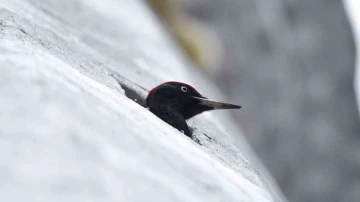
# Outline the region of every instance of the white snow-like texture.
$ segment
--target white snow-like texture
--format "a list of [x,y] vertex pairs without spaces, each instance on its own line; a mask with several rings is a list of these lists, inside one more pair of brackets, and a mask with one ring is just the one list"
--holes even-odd
[[176,80],[186,82],[193,85],[206,96],[216,99],[222,98],[214,86],[186,61],[152,13],[143,1],[129,0],[0,0],[0,180],[0,201],[54,202],[59,201],[155,201],[208,201],[226,201],[261,202],[286,201],[270,176],[256,157],[226,111],[205,113],[191,120],[190,124],[200,145],[159,119],[146,109],[127,97],[121,87],[110,73],[116,73],[138,85],[148,89],[166,80]]
[[344,0],[344,4],[347,11],[348,17],[351,24],[352,29],[355,42],[357,48],[356,55],[356,70],[354,78],[354,85],[356,93],[357,99],[357,104],[360,114],[360,59],[359,61],[360,55],[359,51],[360,43],[360,1],[348,0]]

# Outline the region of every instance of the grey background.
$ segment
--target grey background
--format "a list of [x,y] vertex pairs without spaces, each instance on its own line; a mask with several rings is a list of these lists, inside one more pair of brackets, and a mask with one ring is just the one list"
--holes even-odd
[[243,110],[234,114],[246,137],[274,177],[289,200],[296,202],[340,201],[355,202],[360,200],[360,127],[353,87],[355,48],[349,24],[341,1],[307,0],[202,0],[187,1],[183,0],[185,9],[195,18],[212,26],[223,40],[224,56],[223,64],[211,74],[225,93],[230,96],[230,100],[243,104]]

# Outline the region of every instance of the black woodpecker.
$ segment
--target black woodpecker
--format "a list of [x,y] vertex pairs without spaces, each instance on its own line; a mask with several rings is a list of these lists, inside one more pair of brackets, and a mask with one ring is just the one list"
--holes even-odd
[[238,109],[242,107],[237,105],[217,101],[211,100],[203,96],[196,90],[191,86],[187,84],[173,81],[171,81],[159,85],[149,91],[148,95],[146,99],[146,106],[151,112],[170,125],[182,132],[186,135],[190,137],[192,136],[189,127],[185,121],[203,112],[212,110],[221,109]]

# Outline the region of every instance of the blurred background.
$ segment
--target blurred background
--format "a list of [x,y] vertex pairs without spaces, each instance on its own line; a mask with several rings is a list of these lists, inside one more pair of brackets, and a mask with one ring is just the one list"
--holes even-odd
[[355,54],[354,40],[343,2],[338,0],[186,0],[147,0],[188,56],[193,61],[194,65],[214,79],[233,103],[241,103],[243,109],[233,114],[252,146],[274,177],[289,201],[298,202],[340,201],[353,202],[360,202],[360,126],[354,90]]

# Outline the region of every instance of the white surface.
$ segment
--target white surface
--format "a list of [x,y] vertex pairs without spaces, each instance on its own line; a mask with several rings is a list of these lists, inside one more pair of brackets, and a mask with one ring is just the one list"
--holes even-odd
[[[0,0],[0,50],[0,159],[0,201],[179,201],[277,201],[254,166],[259,169],[273,191],[277,189],[259,163],[246,142],[225,113],[210,113],[202,115],[191,121],[191,125],[196,128],[195,132],[204,145],[200,146],[125,96],[117,83],[109,74],[109,70],[115,71],[148,89],[164,80],[180,80],[193,83],[206,95],[217,95],[211,84],[192,70],[169,42],[167,35],[161,29],[145,6],[140,1],[124,0],[91,1],[55,0],[51,1],[21,0],[8,1]],[[202,132],[212,137],[211,141],[201,136]],[[237,150],[232,139],[236,139]]]
[[359,56],[360,56],[358,48],[360,47],[360,1],[354,0],[343,0],[345,7],[347,11],[348,17],[350,21],[356,45],[356,66],[355,77],[354,82],[357,99],[358,108],[360,114],[360,65]]

